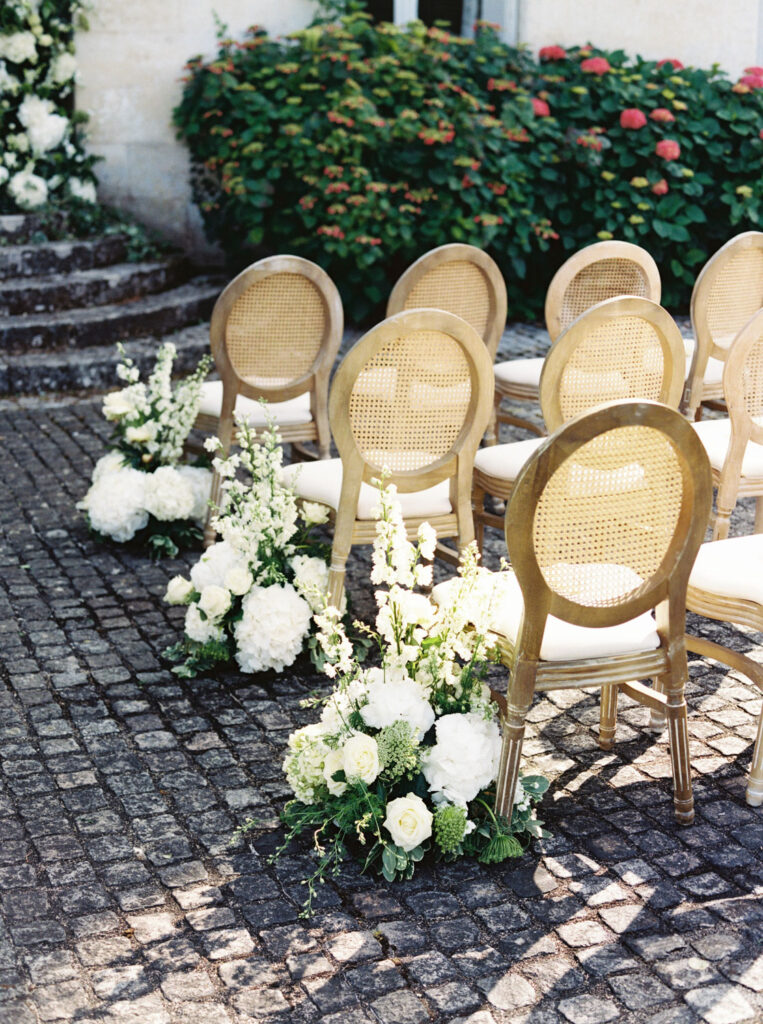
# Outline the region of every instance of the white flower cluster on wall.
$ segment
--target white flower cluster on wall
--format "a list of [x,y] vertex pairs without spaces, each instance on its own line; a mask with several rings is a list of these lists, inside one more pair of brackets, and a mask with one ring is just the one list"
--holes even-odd
[[96,202],[95,179],[92,168],[96,159],[85,152],[83,131],[84,115],[74,112],[73,99],[77,65],[73,51],[75,26],[82,23],[84,3],[78,0],[4,0],[0,6],[0,212],[32,211],[52,202],[75,200],[90,203]]

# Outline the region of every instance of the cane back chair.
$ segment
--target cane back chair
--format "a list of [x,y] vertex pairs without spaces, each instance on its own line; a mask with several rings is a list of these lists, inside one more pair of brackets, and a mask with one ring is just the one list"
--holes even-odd
[[[545,320],[548,333],[552,342],[585,311],[601,301],[623,295],[639,296],[660,303],[661,287],[659,272],[653,259],[643,248],[628,242],[613,240],[591,244],[572,256],[556,271],[547,291],[545,305]],[[500,410],[500,404],[505,399],[525,403],[539,402],[540,379],[544,359],[539,357],[501,362],[495,366],[496,389],[495,398],[498,421],[519,426],[541,435],[544,431],[531,420],[510,415]]]
[[[649,299],[633,297],[619,297],[600,302],[584,312],[559,335],[546,356],[540,380],[540,403],[546,428],[551,432],[576,415],[605,402],[619,400],[654,400],[678,409],[684,386],[685,352],[682,336],[675,322],[664,309]],[[480,449],[474,458],[473,499],[477,540],[481,550],[485,525],[503,528],[504,518],[485,510],[485,494],[507,501],[521,468],[542,443],[542,437]]]
[[728,537],[730,515],[740,497],[756,497],[755,533],[763,532],[763,308],[742,328],[729,349],[723,371],[723,392],[729,413],[728,417],[704,420],[692,424],[708,454],[717,491],[713,541]]
[[[456,243],[451,243],[433,249],[416,260],[399,278],[390,295],[387,306],[388,317],[408,309],[427,307],[442,309],[459,316],[472,326],[482,338],[493,361],[506,323],[507,311],[507,296],[505,283],[497,265],[485,252],[474,246]],[[492,416],[485,438],[487,444],[496,444],[495,418]]]
[[[712,619],[744,626],[763,632],[763,585],[759,571],[763,564],[763,535],[754,534],[706,543],[701,546],[690,575],[687,593],[687,609],[695,613]],[[701,656],[718,661],[747,676],[759,690],[763,692],[763,666],[740,652],[704,638],[686,634],[686,647]],[[746,794],[747,803],[752,806],[763,805],[763,709],[761,707]],[[656,727],[664,726],[664,721],[658,713],[652,713],[652,724]]]
[[692,293],[690,311],[695,344],[683,407],[689,416],[700,418],[702,402],[714,404],[723,399],[723,367],[730,345],[740,330],[763,305],[763,231],[749,231],[732,238],[713,255],[700,272]]
[[[211,351],[221,380],[203,383],[196,428],[218,435],[226,454],[235,438],[234,411],[258,431],[266,428],[267,420],[259,399],[266,399],[283,443],[316,441],[320,458],[329,458],[331,441],[327,412],[328,380],[343,334],[343,312],[339,293],[328,275],[316,264],[297,256],[279,255],[253,263],[229,283],[218,298],[213,311],[210,328]],[[219,502],[219,480],[214,477],[211,502]],[[211,543],[214,538],[208,524],[204,542]]]
[[[676,821],[688,825],[694,820],[684,685],[688,674],[684,630],[687,580],[708,523],[712,491],[708,460],[691,427],[678,412],[656,403],[617,402],[582,415],[564,425],[542,445],[518,477],[506,514],[505,533],[519,595],[498,640],[510,677],[503,719],[503,743],[496,794],[497,811],[510,815],[517,779],[526,718],[535,692],[582,687],[601,687],[600,746],[610,750],[614,740],[618,691],[668,716]],[[629,680],[654,678],[654,689]],[[656,608],[656,623],[648,612]]]
[[378,492],[370,484],[389,469],[389,481],[397,486],[408,536],[414,537],[421,523],[428,521],[439,537],[457,537],[460,548],[472,541],[471,484],[473,458],[491,413],[493,383],[491,358],[484,343],[472,326],[453,314],[437,309],[416,309],[392,316],[368,332],[347,354],[334,375],[329,400],[329,418],[340,459],[286,466],[285,475],[301,499],[328,505],[335,524],[329,582],[329,601],[338,607],[341,599],[346,561],[352,545],[372,543],[375,537],[374,507],[378,504]]

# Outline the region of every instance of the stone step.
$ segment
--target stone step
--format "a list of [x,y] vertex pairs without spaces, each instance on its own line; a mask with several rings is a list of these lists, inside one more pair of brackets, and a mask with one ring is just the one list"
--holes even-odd
[[[67,350],[52,353],[35,351],[0,359],[0,393],[10,396],[35,395],[52,392],[102,390],[122,386],[115,373],[119,357],[114,344],[94,346],[74,352]],[[124,342],[126,353],[135,361],[144,379],[153,368],[158,347],[164,340],[172,341],[178,349],[174,367],[175,373],[186,374],[194,369],[202,355],[209,351],[209,325],[205,322],[181,330],[164,338],[148,337],[133,338]]]
[[40,274],[63,273],[106,266],[124,261],[127,257],[127,238],[122,235],[108,235],[101,237],[79,241],[61,241],[0,246],[0,279],[15,278]]
[[26,214],[4,214],[0,216],[0,245],[9,244],[29,234],[37,228],[38,220],[37,216]]
[[114,264],[108,267],[74,271],[70,273],[6,279],[0,287],[0,317],[33,314],[115,303],[174,288],[188,279],[188,265],[182,258],[174,257],[165,260]]
[[200,276],[181,286],[159,294],[92,308],[79,308],[60,313],[50,313],[22,316],[0,317],[0,353],[13,354],[39,350],[73,349],[110,344],[129,338],[147,335],[160,336],[207,318],[224,283],[216,277]]

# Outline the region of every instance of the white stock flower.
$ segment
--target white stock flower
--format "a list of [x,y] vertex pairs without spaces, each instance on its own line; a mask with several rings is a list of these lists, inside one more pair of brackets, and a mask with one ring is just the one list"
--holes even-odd
[[229,610],[231,603],[231,596],[229,591],[225,588],[213,584],[204,588],[201,592],[198,602],[198,607],[206,614],[209,619],[215,620],[221,618]]
[[243,672],[257,672],[272,669],[279,671],[292,664],[302,649],[304,639],[309,631],[312,619],[310,606],[289,583],[266,587],[254,586],[242,601],[242,618],[236,624],[234,633],[237,646],[236,659]]
[[190,577],[196,590],[200,593],[205,586],[213,585],[224,586],[227,573],[233,568],[243,564],[241,557],[231,545],[224,541],[213,544],[203,553],[198,561],[191,570]]
[[20,123],[26,128],[32,150],[37,154],[42,154],[56,148],[63,140],[69,127],[69,122],[67,118],[54,112],[56,107],[52,102],[31,94],[26,96],[19,108],[17,115]]
[[328,506],[314,502],[302,502],[300,509],[300,514],[306,526],[323,524],[329,519],[329,510]]
[[224,586],[233,594],[237,596],[244,596],[251,588],[254,581],[251,572],[243,565],[236,565],[226,573],[224,581]]
[[212,473],[207,468],[181,465],[176,468],[177,473],[190,485],[193,495],[194,504],[190,515],[199,525],[203,525],[207,515],[212,483]]
[[26,169],[13,175],[8,184],[8,191],[17,204],[22,209],[34,209],[45,204],[48,197],[48,187],[44,179],[32,173],[31,169]]
[[188,603],[191,595],[194,591],[193,583],[178,574],[169,581],[164,597],[164,601],[171,605],[180,605]]
[[49,77],[53,83],[61,85],[73,78],[77,70],[77,61],[73,54],[67,51],[63,51],[55,57],[50,66]]
[[93,470],[90,482],[95,483],[103,476],[109,473],[117,472],[124,468],[125,464],[123,455],[119,451],[111,450],[101,457],[96,463]]
[[329,569],[327,564],[322,558],[303,555],[298,555],[291,559],[291,566],[295,574],[294,585],[310,605],[313,611],[319,611],[326,602],[328,586]]
[[96,203],[97,197],[95,184],[91,181],[87,181],[74,177],[70,177],[67,183],[69,192],[72,197],[88,203]]
[[34,63],[37,59],[37,53],[35,35],[31,32],[18,32],[10,35],[0,36],[0,55],[10,61],[18,64],[28,61]]
[[202,619],[197,604],[193,603],[188,606],[185,619],[185,632],[189,639],[204,644],[214,640],[221,640],[223,636],[223,630],[221,626],[209,619]]
[[190,484],[172,466],[161,466],[148,475],[145,490],[145,506],[148,512],[160,521],[170,521],[190,519],[194,508],[194,495]]
[[339,734],[350,731],[348,720],[353,711],[365,700],[367,689],[365,682],[361,678],[357,678],[334,690],[324,707],[321,716],[321,721],[329,732]]
[[393,843],[408,852],[414,849],[431,836],[433,816],[422,799],[410,792],[407,796],[390,801],[387,805],[387,814],[383,824],[391,836]]
[[341,796],[345,791],[347,787],[345,782],[334,780],[332,777],[335,773],[344,768],[343,752],[340,750],[329,750],[326,756],[323,769],[323,774],[330,794],[337,796]]
[[380,773],[380,766],[377,743],[374,737],[361,733],[357,733],[348,739],[342,749],[342,765],[348,782],[362,781],[367,784],[372,783]]
[[78,506],[88,512],[90,524],[96,531],[122,543],[131,540],[136,533],[147,525],[149,516],[144,504],[146,474],[132,468],[125,467],[120,470],[102,474]]
[[414,731],[419,743],[434,722],[435,714],[421,686],[410,678],[392,679],[385,680],[382,669],[372,669],[367,673],[368,685],[368,703],[360,709],[360,713],[365,723],[372,728],[380,729],[398,720],[402,720],[408,723]]
[[424,522],[419,526],[418,533],[418,538],[421,556],[427,561],[431,561],[435,557],[436,539],[437,539],[435,531],[428,522]]
[[497,723],[472,712],[464,714],[450,714],[440,717],[436,724],[436,744],[422,754],[422,771],[436,800],[443,800],[463,806],[477,796],[478,792],[495,779],[499,762],[501,742]]

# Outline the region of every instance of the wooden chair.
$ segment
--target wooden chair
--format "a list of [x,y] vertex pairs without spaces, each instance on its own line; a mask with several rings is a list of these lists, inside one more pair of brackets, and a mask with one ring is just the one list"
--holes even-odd
[[[406,270],[396,283],[390,295],[387,306],[388,317],[408,309],[425,307],[442,309],[459,316],[472,326],[482,338],[493,361],[506,323],[507,311],[507,298],[505,282],[497,265],[485,252],[471,245],[452,243],[438,247],[423,255]],[[496,444],[495,417],[492,417],[485,438],[485,444]]]
[[[301,257],[280,255],[260,260],[244,270],[225,287],[214,307],[210,328],[211,348],[220,380],[203,383],[196,428],[219,436],[226,454],[235,438],[233,411],[246,416],[250,426],[264,430],[267,421],[259,400],[266,399],[284,443],[316,441],[320,458],[329,458],[331,438],[328,422],[327,403],[329,377],[343,335],[343,312],[339,293],[328,275],[317,265]],[[220,502],[219,480],[214,476],[211,497],[212,503]],[[215,536],[207,524],[205,543],[211,543]]]
[[[525,723],[535,692],[584,687],[601,687],[600,746],[610,750],[614,740],[618,691],[668,716],[676,821],[689,825],[694,819],[684,687],[687,676],[684,628],[687,581],[708,522],[712,491],[708,460],[689,423],[676,411],[656,403],[617,402],[584,414],[563,425],[543,443],[518,477],[506,514],[505,535],[514,573],[499,574],[507,583],[491,628],[498,633],[502,659],[511,672],[503,714],[503,741],[495,803],[499,813],[510,816],[517,781]],[[630,680],[654,679],[654,689]]]
[[[600,302],[583,313],[558,336],[545,359],[540,382],[540,403],[547,430],[551,432],[576,415],[604,402],[627,399],[656,400],[677,409],[683,392],[685,367],[685,351],[682,336],[675,322],[664,309],[647,298],[620,297]],[[481,550],[485,525],[503,528],[504,518],[485,510],[485,495],[507,501],[521,468],[542,443],[542,437],[524,440],[481,449],[475,456],[473,495],[476,535]]]
[[392,316],[368,332],[347,354],[334,375],[329,400],[329,421],[341,459],[287,466],[284,473],[301,499],[328,505],[335,523],[329,583],[331,604],[340,606],[346,561],[352,545],[373,543],[376,525],[371,512],[378,502],[378,493],[371,484],[387,467],[390,481],[397,486],[408,533],[413,538],[422,522],[429,521],[439,538],[456,536],[460,548],[472,541],[471,484],[473,458],[491,413],[493,387],[492,366],[488,350],[474,328],[452,313],[434,309],[417,309]]
[[[749,627],[763,632],[763,585],[758,571],[763,564],[763,535],[754,534],[702,544],[692,569],[687,590],[687,609],[712,619]],[[686,634],[686,645],[689,650],[727,665],[748,677],[759,690],[763,691],[763,666],[741,653],[704,638]],[[763,805],[763,710],[761,708],[745,799],[750,806]],[[665,722],[653,712],[652,725],[662,727]]]
[[763,232],[749,231],[736,236],[720,248],[704,266],[697,279],[692,293],[690,310],[695,343],[683,406],[689,416],[700,418],[702,402],[715,404],[723,399],[723,367],[731,344],[739,331],[763,305]]
[[[648,252],[636,245],[621,241],[605,241],[590,245],[570,257],[556,272],[547,291],[545,306],[545,323],[552,342],[584,312],[592,306],[606,299],[624,295],[641,296],[659,304],[661,295],[660,277],[656,264]],[[520,426],[542,436],[543,432],[533,421],[501,412],[500,405],[504,399],[526,403],[538,403],[543,358],[508,360],[495,365],[496,390],[495,395],[497,421]]]
[[724,418],[703,420],[692,425],[708,453],[717,492],[713,541],[728,537],[730,515],[740,497],[756,496],[755,533],[763,533],[763,308],[742,328],[728,350],[722,376],[723,392],[730,416]]

